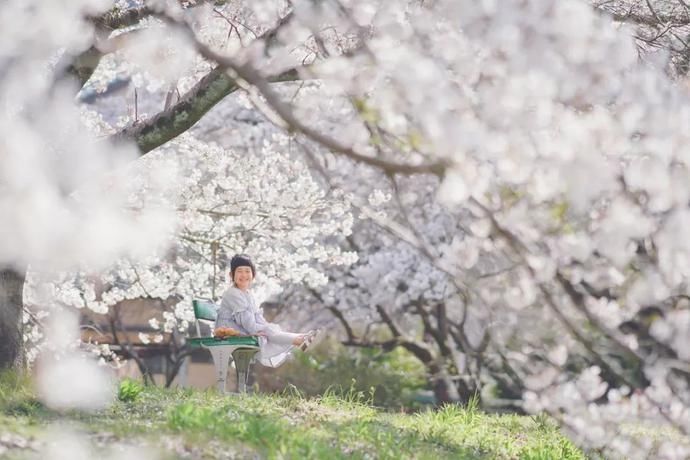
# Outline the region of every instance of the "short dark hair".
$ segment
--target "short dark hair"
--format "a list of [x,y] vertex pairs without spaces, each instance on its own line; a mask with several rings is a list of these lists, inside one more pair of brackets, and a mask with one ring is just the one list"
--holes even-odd
[[239,267],[243,266],[250,267],[253,277],[257,276],[256,275],[256,270],[254,265],[251,259],[248,255],[244,254],[235,254],[230,261],[230,267],[231,277],[234,279],[235,270]]

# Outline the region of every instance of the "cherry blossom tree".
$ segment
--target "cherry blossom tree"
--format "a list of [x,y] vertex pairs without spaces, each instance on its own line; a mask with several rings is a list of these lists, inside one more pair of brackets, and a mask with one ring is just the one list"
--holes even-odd
[[[377,25],[367,43],[371,67],[331,70],[326,76],[346,88],[353,104],[347,144],[314,131],[247,69],[221,57],[219,61],[254,82],[283,122],[327,148],[392,174],[432,173],[440,176],[439,198],[448,205],[465,208],[470,215],[467,235],[460,235],[456,249],[476,246],[480,258],[495,261],[503,273],[482,281],[459,270],[453,278],[468,281],[475,306],[493,311],[492,343],[503,351],[514,378],[524,382],[528,410],[548,409],[585,444],[595,449],[618,449],[629,455],[650,455],[648,442],[618,431],[618,422],[625,417],[688,432],[684,350],[686,346],[684,291],[684,240],[670,237],[682,228],[687,206],[686,168],[681,151],[687,96],[660,67],[640,64],[630,33],[578,2],[516,2],[503,5],[436,2],[407,15],[401,26],[392,10],[373,18]],[[680,447],[665,443],[654,452],[661,455],[683,455]],[[434,15],[440,12],[463,31],[456,36]],[[393,36],[376,36],[379,30],[393,31]],[[385,143],[386,134],[398,142]],[[436,266],[447,267],[441,257]]]
[[[439,190],[439,198],[448,205],[464,207],[470,214],[456,247],[465,256],[467,245],[479,249],[479,259],[496,260],[503,273],[486,280],[476,279],[467,268],[454,277],[471,287],[474,306],[492,310],[491,343],[501,349],[514,377],[524,383],[528,410],[547,409],[592,449],[619,449],[629,456],[650,454],[648,441],[621,434],[617,424],[623,417],[668,426],[687,434],[686,365],[682,355],[688,336],[676,326],[685,322],[683,259],[684,241],[668,237],[679,230],[687,205],[683,176],[687,171],[676,140],[662,145],[660,139],[681,138],[687,95],[659,69],[640,65],[631,38],[582,4],[561,2],[495,4],[487,2],[481,5],[445,4],[444,14],[463,26],[461,39],[473,53],[450,52],[443,46],[428,46],[431,34],[415,35],[424,24],[397,29],[400,37],[420,46],[416,55],[405,60],[417,64],[416,72],[384,73],[372,82],[385,81],[387,86],[377,88],[359,113],[362,123],[382,124],[385,130],[368,129],[374,135],[389,131],[393,120],[400,122],[397,138],[409,139],[412,128],[421,132],[429,155],[449,160]],[[404,95],[404,109],[385,111],[385,104],[400,98],[376,99],[392,86]],[[417,77],[425,64],[432,68],[422,75],[435,79],[422,84],[394,86],[399,80]],[[669,443],[657,448],[658,455],[684,455],[681,448]],[[380,154],[400,155],[402,148],[380,149],[380,136],[370,148]],[[429,57],[415,39],[441,54]],[[449,110],[429,111],[430,100]],[[382,170],[395,173],[395,168],[381,164]],[[442,256],[435,265],[446,268]],[[413,106],[417,100],[426,110]]]
[[[336,242],[351,233],[352,219],[346,197],[338,189],[328,194],[314,181],[305,165],[276,150],[288,141],[287,137],[278,135],[259,152],[244,156],[217,146],[201,142],[185,134],[170,145],[148,157],[145,165],[130,175],[129,181],[140,185],[135,194],[139,209],[152,199],[149,179],[141,178],[161,169],[161,161],[172,162],[181,168],[171,181],[179,189],[159,198],[171,200],[170,206],[178,206],[177,228],[171,227],[168,238],[175,242],[161,258],[160,254],[138,261],[128,259],[120,260],[103,275],[86,270],[80,273],[62,272],[52,277],[47,273],[31,275],[28,303],[46,310],[46,306],[85,308],[109,316],[110,329],[108,333],[120,348],[119,353],[136,361],[145,377],[150,373],[124,334],[120,339],[118,332],[122,327],[119,311],[122,301],[138,299],[151,299],[161,307],[160,315],[149,320],[155,334],[139,334],[143,343],[162,343],[164,333],[170,346],[172,365],[166,383],[171,383],[184,359],[191,351],[184,346],[184,338],[193,319],[191,304],[193,298],[218,299],[227,286],[227,260],[236,252],[255,254],[255,260],[260,268],[257,287],[259,299],[279,294],[284,285],[300,283],[316,288],[326,282],[325,276],[313,266],[346,265],[357,259],[355,252],[342,252]],[[32,327],[29,333],[36,344],[40,343],[41,333]],[[36,347],[29,349],[32,357],[39,353]]]
[[[485,353],[488,343],[488,319],[477,316],[480,310],[464,308],[469,291],[450,265],[444,266],[443,253],[452,253],[450,260],[456,261],[459,236],[463,234],[463,213],[456,214],[434,202],[438,181],[431,176],[399,177],[392,180],[370,168],[366,174],[368,187],[352,183],[350,179],[357,166],[348,160],[332,159],[322,170],[330,187],[349,190],[354,199],[353,208],[359,217],[355,223],[352,236],[346,239],[345,247],[358,252],[360,258],[356,264],[323,269],[329,275],[329,282],[320,288],[290,290],[289,302],[296,304],[316,303],[325,306],[334,318],[328,327],[340,327],[345,331],[343,343],[347,346],[376,348],[386,352],[402,346],[425,366],[438,403],[466,401],[480,394],[486,359]],[[477,251],[473,256],[467,253],[465,263],[468,267],[476,265]],[[490,276],[489,272],[476,275],[480,277]]]
[[[0,352],[0,368],[22,363],[22,293],[27,264],[54,269],[70,267],[77,263],[106,266],[119,256],[144,257],[172,224],[162,217],[160,208],[122,215],[122,209],[129,207],[127,181],[113,181],[103,188],[94,182],[95,178],[106,178],[115,170],[174,138],[195,124],[209,109],[238,88],[235,80],[209,62],[199,57],[173,33],[167,41],[159,42],[156,33],[167,33],[153,17],[156,9],[136,2],[78,2],[64,10],[36,1],[36,16],[28,16],[31,9],[8,3],[3,17],[4,45],[2,82],[4,129],[3,183],[10,187],[4,197],[6,240],[2,254],[0,329],[4,338]],[[107,82],[120,71],[130,71],[138,84],[152,90],[164,82],[172,82],[163,108],[154,115],[139,112],[138,102],[131,114],[125,113],[107,123],[102,116],[77,103],[73,97],[88,80],[91,90],[103,91]],[[211,40],[227,33],[228,19],[224,13],[206,8],[200,14],[209,24],[199,26]],[[273,80],[295,79],[294,70],[266,77]],[[269,25],[279,27],[268,19],[263,22],[265,42],[273,39]],[[20,18],[12,14],[17,7],[24,13]],[[173,56],[167,66],[161,64],[167,56]],[[152,73],[137,64],[148,63]],[[32,22],[37,27],[25,28],[25,22]]]

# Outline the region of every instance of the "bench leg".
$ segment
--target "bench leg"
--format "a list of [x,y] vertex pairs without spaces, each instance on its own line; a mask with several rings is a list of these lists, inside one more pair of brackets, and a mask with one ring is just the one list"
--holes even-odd
[[220,392],[225,393],[226,389],[226,379],[230,355],[224,347],[209,347],[214,363],[217,376],[217,387]]
[[247,387],[246,387],[250,364],[253,357],[256,354],[257,350],[241,349],[237,349],[232,354],[235,364],[237,379],[237,391],[240,393],[244,393],[247,391]]

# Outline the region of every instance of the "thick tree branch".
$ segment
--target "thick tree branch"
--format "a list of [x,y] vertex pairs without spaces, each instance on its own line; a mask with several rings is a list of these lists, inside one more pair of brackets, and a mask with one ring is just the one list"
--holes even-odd
[[219,68],[227,71],[238,78],[238,82],[253,86],[263,96],[270,107],[283,121],[289,130],[302,134],[332,151],[348,157],[354,160],[380,169],[390,174],[398,173],[410,175],[415,174],[432,174],[442,177],[448,165],[446,161],[437,161],[429,163],[413,164],[399,163],[369,156],[356,151],[354,147],[323,134],[307,125],[297,118],[289,104],[285,103],[271,87],[269,81],[248,61],[240,63],[229,57],[218,53],[202,42],[196,35],[192,28],[185,20],[173,16],[165,12],[158,12],[158,16],[172,26],[177,28],[187,35],[194,44],[198,52],[205,58],[218,64]]
[[[331,313],[336,317],[341,324],[345,330],[347,337],[348,342],[355,342],[357,339],[351,326],[347,320],[342,312],[334,306],[327,307]],[[316,298],[323,304],[324,302],[323,298],[319,292],[312,288],[308,289],[312,295]]]
[[342,312],[335,307],[331,306],[332,307],[328,307],[329,311],[337,318],[345,330],[347,336],[349,341],[355,341],[356,339],[353,331],[351,326],[344,316]]
[[397,347],[402,347],[411,353],[424,364],[427,365],[434,361],[433,355],[428,348],[412,341],[406,340],[391,339],[386,341],[375,341],[355,340],[342,342],[343,345],[348,346],[362,348],[378,348],[386,352],[390,352]]
[[[139,148],[141,156],[185,132],[201,119],[206,113],[224,98],[238,89],[240,85],[236,79],[228,75],[224,67],[218,66],[204,77],[175,104],[170,106],[153,117],[142,122],[136,122],[112,136],[111,140],[134,140]],[[267,77],[266,81],[272,83],[277,82],[294,81],[301,78],[298,69],[293,68],[276,75]],[[260,37],[269,41],[276,35],[278,30],[288,24],[294,14],[290,13],[280,20],[275,28]],[[147,13],[152,14],[150,8]]]
[[[72,76],[78,83],[80,88],[85,84],[95,71],[102,57],[113,51],[113,47],[106,45],[105,41],[112,31],[134,26],[144,19],[153,15],[154,11],[150,6],[141,6],[127,9],[114,8],[101,15],[87,18],[95,26],[97,42],[81,53],[76,55],[68,55],[63,58],[62,64],[57,67],[63,70],[58,75],[58,80],[67,75]],[[208,0],[202,0],[189,6],[182,5],[186,9],[197,7]],[[227,2],[223,0],[213,0],[216,6]]]
[[68,75],[74,78],[77,82],[80,89],[92,75],[100,62],[103,54],[94,44],[88,49],[76,56],[66,56],[64,59],[69,62],[64,65],[64,71],[58,75],[57,80],[59,80]]
[[[143,19],[155,14],[155,10],[149,6],[145,5],[132,8],[123,9],[121,8],[114,8],[99,16],[89,18],[97,28],[110,31],[128,27],[135,25]],[[201,0],[192,3],[179,1],[182,9],[191,9],[209,2],[209,0]],[[227,0],[213,0],[213,4],[217,7],[227,3]]]
[[[175,104],[151,118],[131,125],[113,136],[111,140],[134,140],[139,148],[141,156],[185,132],[201,119],[206,113],[225,97],[240,88],[237,82],[226,74],[222,68],[218,67],[204,77]],[[299,78],[297,70],[292,69],[269,79],[273,82],[292,81]]]
[[400,338],[402,335],[399,328],[392,318],[388,313],[381,305],[377,304],[375,307],[379,315],[387,326],[395,338]]
[[149,6],[141,6],[140,7],[125,9],[115,8],[106,12],[100,16],[90,18],[91,22],[99,29],[107,30],[111,31],[135,25],[143,19],[152,15],[154,12]]
[[414,341],[405,338],[401,332],[399,327],[385,309],[380,305],[378,303],[375,307],[379,315],[390,330],[394,337],[394,339],[398,344],[412,353],[425,364],[430,363],[435,359],[429,348]]
[[433,327],[430,320],[430,314],[424,307],[421,301],[415,301],[411,303],[415,308],[421,319],[424,327],[425,332],[431,335],[437,344],[442,356],[447,357],[451,356],[451,352],[445,339],[446,335],[441,330],[442,326],[445,330],[446,325],[443,325],[441,319],[437,316],[438,328]]
[[173,381],[176,377],[186,358],[191,355],[193,350],[190,347],[182,351],[174,353],[174,358],[168,354],[167,358],[169,363],[171,363],[171,367],[166,371],[166,378],[165,387],[169,388]]
[[114,30],[129,27],[135,25],[143,19],[151,15],[153,12],[148,6],[136,7],[138,8],[125,9],[115,8],[107,12],[100,16],[87,18],[94,24],[96,31],[97,42],[84,51],[76,55],[67,55],[62,58],[62,63],[58,65],[58,69],[65,69],[58,73],[56,80],[59,80],[68,75],[74,78],[77,82],[80,88],[85,84],[95,71],[101,60],[109,51],[102,49],[98,42],[105,39]]
[[393,335],[392,339],[384,341],[371,341],[367,339],[361,339],[357,338],[340,311],[333,307],[329,308],[334,315],[341,320],[346,329],[348,339],[341,344],[348,346],[368,348],[379,348],[387,352],[391,351],[399,346],[404,348],[410,352],[422,362],[427,365],[434,360],[434,356],[427,347],[412,340],[405,338],[397,325],[385,309],[380,305],[376,305],[375,308]]

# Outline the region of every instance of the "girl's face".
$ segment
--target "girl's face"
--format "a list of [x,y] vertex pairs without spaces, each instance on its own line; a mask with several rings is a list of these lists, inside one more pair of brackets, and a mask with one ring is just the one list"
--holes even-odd
[[244,266],[235,268],[233,281],[236,286],[240,289],[245,290],[249,288],[253,279],[253,275],[250,267]]

